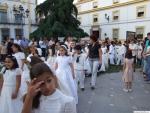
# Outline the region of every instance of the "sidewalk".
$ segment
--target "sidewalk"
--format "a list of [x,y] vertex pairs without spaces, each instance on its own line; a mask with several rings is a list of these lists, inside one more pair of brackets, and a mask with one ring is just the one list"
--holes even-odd
[[79,90],[79,96],[78,113],[133,113],[133,111],[138,111],[136,110],[143,111],[150,111],[150,84],[148,84],[143,81],[142,75],[143,74],[138,71],[134,73],[134,75],[133,92],[129,93],[125,93],[122,89],[123,89],[122,77],[122,73],[120,71],[119,73],[107,74],[100,75],[97,79],[97,86],[95,90],[93,92],[90,88],[90,78],[86,78],[85,89],[85,91],[83,92]]

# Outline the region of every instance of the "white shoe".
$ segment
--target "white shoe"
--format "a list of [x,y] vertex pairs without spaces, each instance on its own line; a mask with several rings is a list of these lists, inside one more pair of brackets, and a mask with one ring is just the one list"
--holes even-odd
[[130,89],[129,88],[129,92],[132,92],[134,90]]
[[123,91],[125,92],[129,92],[128,89],[124,88]]

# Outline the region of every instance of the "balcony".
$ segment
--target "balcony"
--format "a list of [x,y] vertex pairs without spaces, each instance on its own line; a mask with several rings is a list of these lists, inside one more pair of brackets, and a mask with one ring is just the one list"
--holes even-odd
[[39,24],[39,22],[34,21],[36,20],[31,20],[30,22],[26,21],[25,23],[23,20],[23,23],[21,19],[14,19],[4,18],[6,19],[0,18],[0,25],[26,25],[31,24],[33,26],[38,26]]
[[9,23],[8,19],[6,18],[0,18],[0,24],[5,24]]

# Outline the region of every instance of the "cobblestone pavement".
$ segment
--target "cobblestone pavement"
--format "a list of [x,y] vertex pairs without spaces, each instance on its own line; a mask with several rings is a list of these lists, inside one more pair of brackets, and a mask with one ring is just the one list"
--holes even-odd
[[79,89],[79,103],[77,107],[78,111],[78,113],[133,113],[133,111],[146,111],[144,110],[150,111],[150,84],[147,83],[143,81],[142,74],[138,71],[137,70],[134,74],[133,92],[127,93],[123,91],[122,74],[121,72],[117,73],[107,74],[101,74],[97,79],[97,85],[95,90],[93,92],[90,88],[90,78],[86,78],[85,83],[85,91],[80,91]]

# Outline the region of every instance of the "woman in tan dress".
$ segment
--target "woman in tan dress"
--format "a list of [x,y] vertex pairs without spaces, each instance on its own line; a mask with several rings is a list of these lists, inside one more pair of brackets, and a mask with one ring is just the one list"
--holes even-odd
[[133,70],[134,60],[132,56],[132,51],[130,50],[128,50],[126,54],[124,63],[123,72],[123,80],[125,84],[125,88],[123,90],[126,92],[131,92],[132,90],[132,84],[133,78],[133,74],[134,68]]

